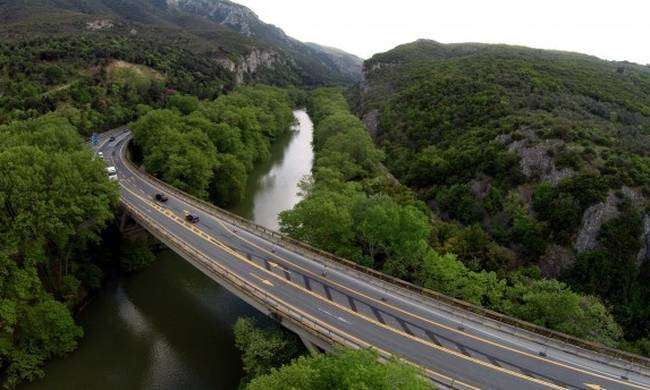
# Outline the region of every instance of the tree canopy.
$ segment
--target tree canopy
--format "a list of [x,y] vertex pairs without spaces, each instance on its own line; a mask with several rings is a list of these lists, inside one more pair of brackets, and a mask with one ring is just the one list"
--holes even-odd
[[[372,150],[362,153],[349,152],[342,144],[348,141],[355,143],[369,138],[361,121],[351,115],[341,92],[335,89],[319,89],[312,93],[310,112],[316,118],[314,140],[316,159],[312,180],[303,183],[305,198],[292,209],[281,214],[281,230],[291,236],[338,255],[445,294],[547,327],[612,346],[618,343],[622,335],[621,329],[605,305],[596,297],[575,293],[563,282],[542,278],[534,266],[530,272],[511,274],[499,272],[516,259],[511,251],[493,242],[479,224],[466,227],[439,224],[426,205],[417,199],[413,192],[391,180],[381,168],[381,153]],[[538,250],[540,237],[536,223],[516,198],[501,199],[495,194],[491,202],[506,210],[514,221],[519,240],[531,251]],[[462,196],[465,190],[461,188],[449,199],[463,211]],[[446,255],[435,249],[438,237],[444,237]],[[350,166],[363,168],[351,175]],[[376,149],[371,141],[363,147]],[[336,159],[326,157],[338,152]]]
[[42,364],[51,357],[62,356],[76,348],[77,340],[83,333],[81,328],[75,324],[69,308],[81,294],[82,288],[93,288],[91,264],[79,260],[84,248],[98,240],[102,231],[111,219],[118,200],[117,186],[105,176],[104,163],[96,158],[67,119],[57,115],[51,114],[35,120],[30,120],[0,127],[0,377],[4,386],[12,387],[22,381],[28,381],[43,375]]
[[197,99],[189,96],[173,95],[168,102],[168,109],[149,111],[132,125],[137,154],[148,171],[170,184],[195,195],[212,200],[219,205],[228,205],[241,201],[248,176],[255,164],[270,158],[270,144],[279,136],[288,131],[293,122],[292,103],[286,90],[266,86],[241,87],[212,101],[201,102]]

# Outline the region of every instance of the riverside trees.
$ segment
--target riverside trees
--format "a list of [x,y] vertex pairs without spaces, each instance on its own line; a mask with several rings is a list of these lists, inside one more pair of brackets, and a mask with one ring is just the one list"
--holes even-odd
[[286,91],[268,86],[241,87],[229,94],[208,102],[200,102],[194,98],[181,96],[170,98],[167,109],[150,111],[133,124],[135,150],[148,171],[172,185],[198,196],[210,199],[220,205],[228,205],[239,201],[243,196],[248,175],[256,163],[269,159],[271,142],[288,130],[293,121],[292,104]]
[[290,388],[322,390],[337,389],[424,390],[435,388],[417,369],[396,360],[389,361],[385,364],[379,363],[377,353],[367,350],[341,350],[332,354],[323,354],[313,357],[303,356],[278,369],[274,369],[268,374],[256,378],[245,388],[249,390],[277,390]]
[[74,322],[69,309],[85,291],[96,287],[94,276],[101,272],[84,251],[89,245],[95,245],[101,231],[112,217],[117,201],[117,187],[106,179],[103,162],[95,158],[68,120],[58,115],[48,115],[35,120],[14,123],[0,128],[0,377],[4,386],[11,387],[22,381],[31,380],[43,375],[41,368],[46,359],[72,351],[83,332]]
[[[499,274],[469,267],[453,253],[441,254],[431,247],[438,236],[446,234],[432,222],[434,217],[422,203],[406,188],[391,182],[380,169],[382,154],[376,150],[362,123],[350,113],[343,95],[337,89],[321,89],[313,92],[310,112],[315,120],[314,141],[316,157],[312,180],[302,184],[307,197],[292,209],[281,214],[281,229],[291,236],[338,255],[454,297],[557,330],[610,345],[616,345],[622,336],[621,329],[605,306],[596,298],[575,293],[561,281],[542,279],[535,267],[508,274]],[[482,235],[479,228],[476,233],[459,235],[452,247],[467,256],[487,255],[497,264],[510,258],[497,245],[489,246],[490,240]],[[522,235],[527,219],[515,201],[505,207],[512,209],[513,217],[521,219]],[[342,146],[348,139],[354,139],[354,145]],[[527,239],[533,240],[535,236],[527,235]]]

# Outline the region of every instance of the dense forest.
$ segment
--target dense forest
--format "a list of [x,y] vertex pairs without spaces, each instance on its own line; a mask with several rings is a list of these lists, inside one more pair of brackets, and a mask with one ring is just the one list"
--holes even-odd
[[223,95],[212,101],[200,101],[196,96],[174,95],[167,100],[167,108],[147,112],[130,127],[133,131],[135,159],[143,163],[147,171],[159,177],[168,183],[197,196],[209,199],[220,206],[231,205],[239,201],[243,197],[248,175],[256,164],[269,159],[271,142],[289,130],[294,118],[292,113],[293,101],[299,94],[269,86],[239,87],[227,95]]
[[122,125],[136,118],[142,112],[142,105],[159,106],[167,95],[178,90],[204,98],[213,98],[222,93],[227,86],[233,84],[232,75],[209,61],[184,49],[164,46],[152,41],[121,38],[80,36],[75,38],[40,39],[0,46],[0,123],[35,118],[48,112],[57,111],[65,115],[84,135]]
[[[442,45],[428,40],[404,45],[366,61],[364,82],[348,91],[324,87],[308,93],[292,86],[342,85],[357,80],[358,59],[333,49],[297,42],[275,27],[263,23],[249,10],[226,1],[208,11],[199,0],[183,0],[173,10],[166,1],[29,0],[0,2],[0,105],[0,384],[7,389],[42,376],[45,362],[73,351],[84,332],[74,321],[74,311],[99,289],[112,271],[135,272],[155,261],[148,244],[120,238],[114,223],[119,187],[106,179],[104,165],[83,142],[92,133],[132,123],[132,157],[149,172],[172,185],[223,207],[240,201],[253,166],[268,159],[270,147],[293,124],[292,108],[306,103],[315,125],[313,144],[316,158],[312,177],[301,184],[305,199],[281,216],[281,231],[319,248],[436,291],[558,331],[650,356],[650,123],[650,67],[602,61],[589,56],[498,45]],[[417,370],[396,361],[380,365],[374,352],[342,350],[330,355],[307,356],[295,336],[276,328],[264,329],[244,318],[234,328],[247,376],[241,386],[252,389],[311,388],[427,389]],[[229,24],[231,12],[246,16],[237,25]]]
[[612,63],[584,55],[505,46],[472,44],[444,45],[431,41],[418,41],[372,57],[366,64],[366,82],[353,93],[353,99],[386,157],[387,168],[404,184],[412,188],[434,213],[433,246],[440,253],[454,253],[471,272],[493,272],[507,279],[532,269],[546,278],[557,278],[582,294],[599,297],[610,309],[628,341],[623,346],[639,353],[649,354],[650,319],[648,278],[650,271],[648,240],[650,236],[650,67],[624,63]]
[[[97,41],[116,40],[124,42],[148,42],[149,49],[165,52],[181,50],[186,54],[183,65],[191,67],[197,65],[197,78],[206,73],[205,64],[213,71],[226,72],[235,83],[260,82],[278,85],[346,85],[359,81],[361,74],[361,59],[347,53],[301,42],[286,35],[281,29],[263,22],[247,7],[225,0],[187,0],[171,1],[149,0],[122,0],[118,1],[96,0],[0,0],[0,35],[2,42],[28,42],[35,39],[75,40],[81,36]],[[193,82],[194,73],[190,73],[185,82]],[[173,64],[165,62],[165,68],[174,70]],[[221,78],[217,77],[208,81],[219,82]]]
[[84,332],[74,322],[71,311],[89,292],[100,288],[103,277],[103,264],[110,259],[109,241],[102,241],[103,231],[112,220],[118,199],[117,185],[107,180],[103,161],[96,158],[75,129],[64,116],[51,114],[32,120],[15,122],[0,128],[0,381],[4,387],[12,387],[22,381],[28,381],[43,375],[41,368],[44,362],[53,356],[61,356],[75,349],[77,340]]
[[[315,124],[314,141],[316,156],[312,179],[302,183],[306,198],[291,210],[281,213],[281,227],[283,232],[320,248],[411,282],[475,304],[556,330],[616,347],[622,341],[622,331],[609,310],[599,298],[576,292],[561,281],[543,278],[538,267],[528,266],[507,273],[476,269],[464,262],[463,257],[437,248],[439,226],[431,210],[413,191],[391,179],[380,163],[384,155],[373,143],[362,122],[350,112],[345,98],[339,89],[318,89],[312,95],[310,111]],[[460,247],[469,248],[475,245],[475,234],[457,234],[455,243]],[[490,253],[503,250],[495,246]]]

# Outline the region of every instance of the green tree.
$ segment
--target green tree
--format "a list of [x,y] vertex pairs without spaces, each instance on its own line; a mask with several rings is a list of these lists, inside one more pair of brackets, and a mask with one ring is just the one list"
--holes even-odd
[[251,379],[261,375],[267,374],[274,368],[288,363],[305,352],[298,337],[278,327],[274,327],[265,329],[257,327],[254,320],[250,318],[239,318],[234,326],[235,342],[236,346],[242,353],[242,360],[247,377]]
[[33,380],[43,375],[42,366],[50,358],[67,354],[75,348],[82,331],[75,323],[66,303],[70,305],[77,303],[83,289],[77,274],[77,257],[90,243],[99,240],[101,232],[112,218],[118,197],[117,186],[106,178],[104,165],[84,144],[82,139],[64,116],[52,114],[40,118],[0,127],[0,254],[0,366],[0,378],[4,386],[13,387],[23,381]]
[[332,354],[298,358],[294,362],[279,369],[275,369],[269,374],[255,378],[246,388],[250,390],[299,389],[329,390],[334,389],[381,389],[400,390],[434,389],[433,385],[423,377],[418,369],[396,360],[392,360],[385,364],[379,363],[377,353],[367,350],[341,350]]
[[156,260],[155,256],[151,251],[148,245],[139,240],[137,241],[128,241],[121,243],[120,252],[120,267],[123,271],[130,272],[136,272],[148,267]]
[[229,154],[223,154],[218,156],[218,160],[213,170],[213,178],[210,185],[210,198],[219,205],[231,205],[241,201],[246,191],[247,177],[247,173],[245,165],[233,155]]
[[355,234],[353,228],[352,208],[354,203],[353,196],[342,193],[328,192],[322,191],[314,194],[298,204],[291,210],[282,212],[280,216],[280,224],[282,232],[327,251],[355,261],[364,263],[369,260],[363,257],[361,251],[355,244]]
[[179,94],[174,94],[168,98],[167,107],[178,110],[181,114],[187,115],[199,109],[199,99],[194,96]]

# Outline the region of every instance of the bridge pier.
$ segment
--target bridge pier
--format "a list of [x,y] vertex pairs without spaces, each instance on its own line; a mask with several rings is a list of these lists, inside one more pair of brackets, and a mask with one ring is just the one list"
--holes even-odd
[[122,235],[126,237],[133,238],[143,235],[148,235],[148,232],[136,221],[131,217],[129,213],[126,209],[122,208],[121,214],[119,218],[119,231]]
[[312,356],[314,356],[318,355],[322,352],[321,348],[311,341],[308,336],[306,336],[303,332],[299,332],[298,335],[305,346]]

